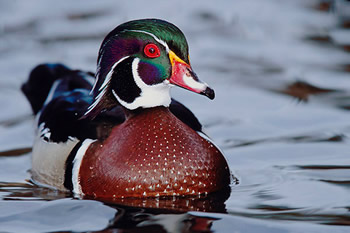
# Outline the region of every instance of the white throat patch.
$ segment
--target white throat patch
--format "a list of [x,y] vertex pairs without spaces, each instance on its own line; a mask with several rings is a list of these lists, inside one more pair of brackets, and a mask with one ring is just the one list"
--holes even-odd
[[161,83],[153,85],[149,85],[145,84],[139,75],[138,70],[138,65],[140,60],[139,58],[135,58],[132,63],[132,73],[136,84],[141,90],[140,96],[136,97],[132,103],[128,103],[120,99],[120,98],[114,90],[111,91],[115,97],[121,105],[128,109],[133,110],[139,108],[139,107],[148,108],[159,106],[164,106],[168,107],[171,101],[170,92],[170,87],[169,82],[170,81],[166,80]]

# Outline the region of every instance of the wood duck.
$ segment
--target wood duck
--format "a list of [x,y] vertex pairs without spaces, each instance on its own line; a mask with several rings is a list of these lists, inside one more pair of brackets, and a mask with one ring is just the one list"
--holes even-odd
[[174,24],[158,19],[144,19],[126,22],[118,26],[105,37],[99,51],[96,74],[70,69],[60,64],[42,64],[33,69],[27,82],[22,86],[22,90],[29,100],[37,120],[37,131],[32,154],[32,178],[34,182],[63,190],[69,190],[78,195],[113,198],[203,195],[221,190],[230,186],[231,174],[227,163],[222,153],[202,131],[202,126],[192,112],[183,105],[170,97],[170,87],[178,86],[214,99],[214,91],[205,83],[201,82],[191,68],[188,51],[188,45],[184,35]]

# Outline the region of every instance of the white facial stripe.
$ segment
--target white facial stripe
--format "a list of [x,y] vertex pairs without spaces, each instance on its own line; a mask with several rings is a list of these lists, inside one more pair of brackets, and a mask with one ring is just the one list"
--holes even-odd
[[161,44],[165,47],[167,52],[169,52],[170,51],[168,46],[166,42],[160,39],[153,34],[152,33],[140,30],[126,30],[124,31],[129,31],[143,33],[149,35],[154,38],[157,42]]
[[73,193],[76,194],[82,195],[84,194],[82,191],[80,183],[80,179],[79,174],[81,165],[83,158],[84,154],[85,156],[86,151],[91,144],[97,140],[87,139],[85,139],[84,141],[78,150],[75,157],[73,161],[72,175]]
[[124,57],[119,60],[113,65],[111,69],[108,73],[103,83],[99,89],[99,91],[100,91],[105,88],[111,79],[113,72],[114,68],[121,62],[126,59],[130,57],[128,56],[126,56]]
[[[108,73],[104,81],[98,91],[99,91],[99,93],[95,98],[94,102],[88,107],[88,111],[83,115],[86,115],[93,110],[93,108],[97,106],[98,102],[99,103],[106,92],[107,87],[112,77],[114,68],[121,62],[126,59],[130,57],[131,56],[126,56],[120,59],[115,63],[114,64]],[[98,80],[98,77],[95,82],[94,86],[91,92],[96,88],[96,84]],[[99,69],[98,71],[98,76],[99,74]]]
[[137,97],[132,103],[128,103],[120,99],[116,92],[113,89],[112,92],[113,94],[120,104],[121,104],[128,109],[133,110],[139,107],[149,108],[159,106],[164,106],[168,107],[171,101],[170,94],[170,86],[167,84],[170,83],[166,80],[161,83],[153,85],[149,85],[145,84],[139,75],[138,70],[138,65],[140,60],[139,58],[135,58],[132,63],[132,71],[135,83],[141,90],[140,96]]
[[[101,68],[100,65],[102,57],[102,53],[99,59],[96,72],[95,77],[95,82],[90,92],[90,95],[94,94],[93,93],[93,91],[96,87],[97,83],[99,79],[100,71]],[[101,53],[101,48],[100,51]]]
[[202,91],[207,90],[205,89],[209,86],[205,83],[199,82],[200,81],[195,81],[191,76],[187,76],[185,73],[182,78],[184,82],[187,86],[192,88],[196,90]]

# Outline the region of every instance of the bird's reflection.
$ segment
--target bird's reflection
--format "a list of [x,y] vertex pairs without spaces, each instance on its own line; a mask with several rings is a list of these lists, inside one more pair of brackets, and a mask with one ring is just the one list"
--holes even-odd
[[134,207],[153,209],[169,210],[181,212],[188,211],[216,212],[226,213],[225,202],[228,198],[230,194],[231,189],[229,187],[226,189],[224,189],[218,192],[203,196],[187,197],[175,197],[177,196],[158,198],[125,198],[117,199],[113,198],[109,199],[97,199],[110,205],[116,205]]
[[187,213],[172,213],[160,212],[156,213],[149,209],[142,209],[118,208],[119,211],[115,218],[114,223],[107,229],[101,232],[161,232],[182,233],[211,232],[212,222],[220,219],[207,216],[197,216],[193,214]]
[[160,198],[154,198],[140,199],[132,198],[101,200],[106,204],[118,210],[118,213],[115,217],[110,227],[101,232],[177,232],[212,232],[211,228],[213,221],[220,220],[211,216],[197,216],[194,214],[188,212],[190,211],[213,212],[226,213],[226,209],[225,202],[229,196],[231,190],[227,189],[220,192],[208,195],[204,197],[182,197]]

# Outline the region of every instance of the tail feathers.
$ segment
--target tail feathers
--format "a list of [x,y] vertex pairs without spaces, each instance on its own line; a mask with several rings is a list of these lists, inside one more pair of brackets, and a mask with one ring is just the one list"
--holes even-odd
[[[31,72],[28,81],[22,85],[22,91],[30,102],[34,115],[40,111],[43,106],[52,87],[56,80],[62,80],[58,88],[57,87],[58,92],[62,92],[72,90],[76,88],[91,89],[93,81],[93,74],[89,73],[85,73],[78,70],[72,70],[65,66],[61,64],[57,63],[58,64],[41,64],[34,68]],[[91,79],[87,81],[87,75]]]

